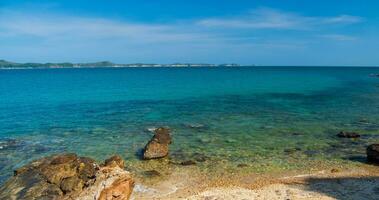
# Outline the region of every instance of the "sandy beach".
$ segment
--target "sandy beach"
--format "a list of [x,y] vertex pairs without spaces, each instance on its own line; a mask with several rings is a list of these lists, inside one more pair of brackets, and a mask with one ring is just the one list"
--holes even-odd
[[160,181],[142,184],[137,181],[131,199],[148,199],[163,200],[170,199],[207,200],[227,200],[232,199],[239,200],[262,199],[281,199],[285,200],[290,199],[309,200],[356,199],[379,199],[379,190],[378,186],[379,180],[379,167],[363,164],[350,169],[332,169],[316,171],[304,174],[293,172],[294,173],[255,175],[248,175],[224,178],[226,179],[221,178],[216,181],[202,178],[189,174],[191,170],[184,172],[172,174],[168,179]]

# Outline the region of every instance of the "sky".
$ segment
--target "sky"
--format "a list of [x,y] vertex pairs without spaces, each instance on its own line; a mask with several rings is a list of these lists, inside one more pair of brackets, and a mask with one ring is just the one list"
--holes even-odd
[[203,63],[237,63],[245,65],[290,65],[313,66],[379,66],[379,1],[375,0],[236,0],[101,0],[36,0],[32,1],[14,0],[0,0],[0,59],[18,62],[92,62],[105,60],[120,63],[173,63],[180,62]]

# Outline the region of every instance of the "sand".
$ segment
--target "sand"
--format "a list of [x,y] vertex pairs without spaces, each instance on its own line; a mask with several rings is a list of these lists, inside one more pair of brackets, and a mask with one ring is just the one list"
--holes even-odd
[[[358,199],[379,199],[379,166],[362,166],[356,168],[340,170],[334,169],[323,170],[312,173],[304,174],[298,174],[288,173],[264,175],[257,175],[253,174],[235,178],[225,177],[221,177],[211,180],[192,174],[194,171],[188,170],[173,174],[166,180],[142,184],[137,181],[136,187],[132,196],[133,200],[145,199],[168,200],[180,199],[197,200],[269,200],[276,199],[281,200],[294,199],[305,200]],[[228,181],[222,180],[227,178]]]

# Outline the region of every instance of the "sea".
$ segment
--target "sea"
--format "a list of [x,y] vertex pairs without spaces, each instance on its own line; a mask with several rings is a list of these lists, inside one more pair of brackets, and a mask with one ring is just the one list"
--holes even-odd
[[[379,68],[370,67],[232,67],[156,68],[26,69],[0,70],[0,184],[12,175],[14,170],[31,161],[48,155],[66,152],[74,152],[81,156],[88,156],[100,161],[114,154],[122,156],[126,161],[128,169],[137,172],[152,168],[150,164],[163,161],[144,161],[140,159],[142,149],[152,136],[152,129],[159,127],[169,127],[172,132],[173,141],[170,146],[169,165],[192,159],[197,163],[196,168],[211,171],[216,168],[229,172],[238,171],[242,166],[254,173],[308,168],[316,163],[329,163],[333,165],[345,165],[364,162],[367,145],[379,142],[379,78],[371,75],[379,73]],[[341,131],[357,132],[363,136],[357,139],[339,138],[335,135]]]

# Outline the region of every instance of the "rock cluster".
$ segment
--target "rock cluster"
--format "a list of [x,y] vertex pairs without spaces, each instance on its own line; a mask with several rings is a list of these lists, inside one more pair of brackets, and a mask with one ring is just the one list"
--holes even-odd
[[341,138],[359,138],[360,136],[361,135],[355,132],[350,132],[342,131],[336,135]]
[[370,163],[371,162],[379,163],[379,144],[372,144],[368,146],[366,150],[367,155],[367,159]]
[[155,129],[154,134],[154,135],[150,141],[149,141],[145,147],[143,154],[143,158],[146,159],[153,159],[162,158],[168,155],[169,149],[169,144],[171,144],[171,140],[170,129],[162,127]]
[[93,159],[85,157],[79,157],[75,154],[63,154],[44,158],[34,161],[27,165],[16,170],[13,177],[8,180],[0,189],[0,199],[93,199],[105,200],[118,199],[128,200],[133,188],[134,183],[130,174],[123,169],[124,162],[120,157],[116,156],[109,159],[101,166],[96,163]]

